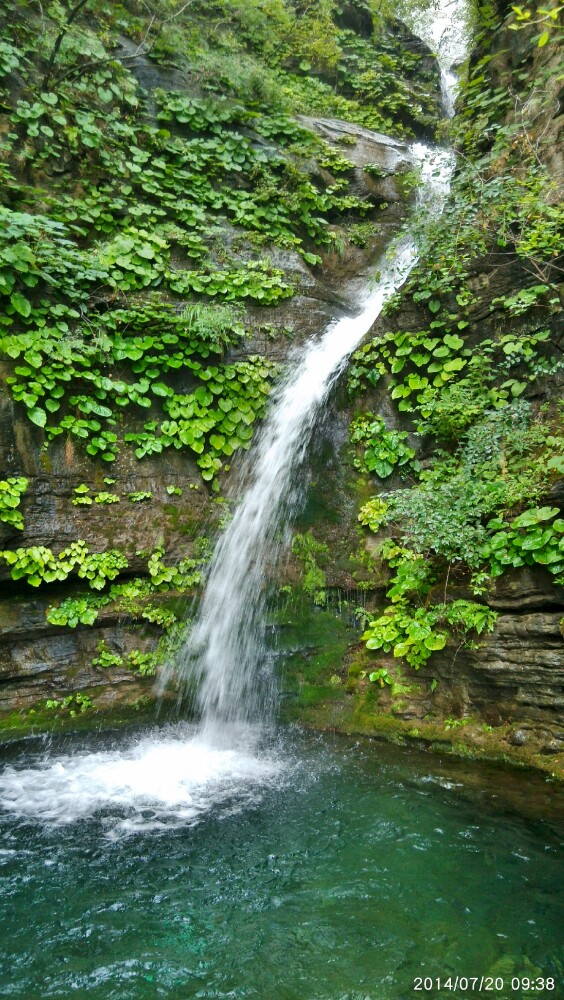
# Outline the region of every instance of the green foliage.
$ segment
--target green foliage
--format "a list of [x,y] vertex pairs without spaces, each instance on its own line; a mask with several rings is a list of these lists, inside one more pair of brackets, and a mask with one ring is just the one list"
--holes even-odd
[[22,54],[18,48],[5,38],[0,38],[0,77],[8,75],[20,65]]
[[132,650],[125,657],[113,652],[103,639],[96,647],[97,657],[93,659],[92,665],[104,669],[115,667],[128,669],[134,672],[139,676],[144,677],[154,676],[160,659],[158,652],[143,653],[139,650]]
[[10,477],[6,480],[0,480],[0,521],[9,525],[19,530],[23,530],[24,524],[22,513],[18,510],[21,500],[22,495],[26,492],[28,485],[28,480],[24,477]]
[[231,301],[244,298],[271,305],[294,294],[294,289],[284,278],[283,272],[278,268],[272,267],[268,262],[252,261],[232,270],[189,270],[176,273],[170,280],[169,284],[172,291],[182,295],[192,292],[213,297],[219,296],[226,301]]
[[197,456],[196,460],[204,480],[213,482],[226,456],[230,457],[236,448],[248,448],[252,438],[252,423],[263,413],[269,389],[269,380],[276,369],[274,364],[256,356],[251,356],[245,361],[223,366],[209,366],[191,365],[204,384],[191,394],[177,395],[171,392],[164,401],[163,408],[170,418],[161,423],[151,422],[146,424],[144,433],[125,434],[125,441],[136,444],[135,454],[141,459],[147,454],[158,453],[169,447],[188,448]]
[[[119,451],[123,410],[131,406],[136,417],[173,396],[174,370],[183,369],[206,381],[206,359],[219,355],[244,334],[242,302],[274,304],[294,293],[295,286],[267,256],[255,258],[248,248],[265,243],[298,251],[311,266],[321,261],[314,248],[333,245],[332,223],[341,217],[362,216],[372,207],[347,192],[350,163],[284,112],[250,98],[236,101],[221,95],[194,97],[174,91],[155,93],[157,125],[147,123],[134,76],[112,56],[119,34],[141,31],[139,21],[120,7],[119,14],[95,5],[71,22],[62,21],[58,6],[49,3],[42,9],[41,31],[63,32],[64,44],[47,67],[34,12],[25,39],[25,60],[17,46],[1,41],[0,65],[7,73],[17,66],[21,75],[17,96],[4,94],[10,120],[2,144],[5,204],[0,210],[0,291],[5,303],[0,350],[16,363],[7,380],[15,400],[24,406],[31,422],[44,431],[47,444],[62,435],[82,445],[89,456],[113,463]],[[230,88],[227,77],[216,71],[226,48],[213,32],[193,52],[207,89]],[[206,442],[205,455],[196,450],[205,480],[213,482],[223,458],[249,441],[248,422],[241,435],[224,427],[210,429],[225,437],[225,451]],[[326,40],[307,38],[309,57],[331,62],[340,51],[330,5],[325,4],[323,15],[311,22]],[[179,59],[192,58],[191,39],[206,31],[206,22],[187,10],[169,42]],[[139,431],[138,457],[168,447],[167,435]],[[304,19],[281,3],[279,24],[303,41]],[[251,45],[255,30],[239,11],[230,13],[242,33],[234,45]],[[281,68],[279,38],[271,57],[284,78],[294,78]],[[37,63],[45,74],[42,91],[37,91]],[[68,180],[80,163],[80,186]],[[334,174],[321,183],[318,164]],[[147,25],[158,40],[158,17]],[[88,494],[77,494],[76,504],[89,505]],[[20,183],[23,168],[34,182]],[[194,419],[209,418],[207,406]],[[249,235],[248,243],[232,234],[237,232]],[[178,433],[173,446],[184,446]],[[21,29],[17,10],[13,22]]]
[[115,503],[120,502],[120,499],[118,495],[110,493],[106,491],[100,491],[94,498],[96,503],[101,504],[107,505]]
[[513,30],[519,30],[527,26],[537,26],[541,29],[539,34],[535,36],[537,47],[542,48],[551,40],[557,40],[562,38],[562,30],[560,22],[560,16],[564,7],[557,2],[543,6],[537,6],[534,11],[529,7],[513,5],[512,10],[515,15],[515,22],[508,26]]
[[369,163],[364,165],[363,169],[366,174],[373,178],[378,179],[383,179],[390,176],[390,171],[377,163]]
[[136,492],[130,492],[128,495],[128,499],[132,502],[143,502],[152,499],[152,491],[138,491]]
[[296,533],[293,538],[291,548],[293,553],[303,566],[303,574],[302,585],[306,593],[311,596],[316,605],[324,605],[326,601],[326,574],[318,564],[318,557],[322,558],[328,554],[329,550],[327,545],[317,542],[309,530],[306,534]]
[[141,677],[153,677],[161,660],[162,649],[158,646],[156,651],[146,653],[136,649],[132,650],[124,656],[114,652],[105,640],[101,640],[96,647],[97,656],[92,661],[92,665],[101,669],[122,668],[130,670]]
[[[380,618],[370,623],[364,637],[369,648],[391,650],[416,667],[446,643],[449,630],[481,633],[494,627],[495,615],[484,606],[460,600],[433,606],[416,606],[427,595],[436,579],[458,562],[466,574],[470,572],[473,592],[482,594],[491,578],[500,575],[509,568],[536,564],[546,567],[560,582],[564,582],[564,523],[556,507],[530,505],[530,498],[544,494],[553,472],[547,468],[546,454],[538,454],[539,445],[562,448],[563,442],[536,425],[528,426],[528,405],[519,401],[510,409],[491,412],[466,435],[457,456],[441,455],[430,469],[422,473],[420,485],[373,498],[362,509],[358,519],[375,532],[385,525],[401,540],[387,539],[381,547],[381,555],[393,571],[387,596],[391,602]],[[490,514],[529,500],[529,507],[511,520]]]
[[88,506],[92,504],[92,498],[88,495],[91,489],[85,484],[81,484],[73,490],[75,497],[71,500],[71,504],[75,506],[84,505]]
[[[418,430],[445,439],[456,437],[492,406],[499,409],[510,405],[545,368],[545,345],[550,335],[548,329],[540,328],[533,333],[503,334],[496,342],[485,338],[475,350],[469,348],[460,332],[468,326],[468,321],[459,319],[456,324],[456,333],[442,318],[430,322],[431,330],[414,333],[403,331],[390,332],[373,339],[353,354],[348,383],[351,396],[376,383],[385,375],[392,399],[397,400],[398,409],[419,414]],[[394,376],[406,371],[401,381]],[[512,376],[512,370],[518,370],[520,377]]]
[[459,719],[451,718],[446,718],[444,722],[444,726],[445,732],[447,732],[457,728],[462,728],[468,725],[472,724],[472,717],[464,717]]
[[437,555],[451,562],[460,562],[475,570],[483,566],[485,548],[495,529],[496,519],[491,519],[492,514],[541,498],[558,474],[557,455],[564,455],[564,438],[552,434],[550,423],[530,422],[530,405],[520,400],[499,411],[490,411],[464,435],[454,456],[438,452],[433,464],[421,474],[419,484],[411,489],[384,494],[364,504],[359,520],[376,532],[384,524],[392,525],[404,545],[429,559]]
[[485,606],[466,601],[455,601],[448,605],[443,604],[426,607],[413,607],[404,599],[386,608],[381,616],[370,623],[362,638],[369,649],[393,652],[393,656],[404,658],[415,670],[426,662],[433,652],[444,648],[452,629],[464,640],[468,632],[474,631],[479,634],[493,629],[498,614]]
[[[376,670],[368,673],[368,680],[372,683],[377,683],[380,687],[384,687],[386,685],[393,685],[393,680],[386,668],[379,668]],[[362,672],[360,676],[362,677],[364,672]]]
[[143,653],[135,649],[129,653],[126,659],[126,663],[127,667],[137,673],[139,676],[146,677],[154,676],[159,662],[158,654],[154,653]]
[[155,589],[164,590],[174,587],[176,589],[187,589],[197,585],[201,579],[201,572],[198,568],[198,561],[186,558],[178,562],[176,566],[168,567],[162,561],[165,549],[161,546],[156,548],[149,558],[148,563],[148,570],[151,582]]
[[413,550],[396,545],[393,539],[388,539],[382,547],[382,556],[391,568],[395,569],[395,574],[390,580],[391,585],[386,594],[393,603],[403,600],[406,596],[417,594],[419,598],[426,597],[436,577],[435,569],[431,561]]
[[[198,456],[203,478],[211,481],[222,464],[219,455],[230,455],[237,447],[248,447],[253,432],[249,425],[262,413],[275,365],[256,357],[231,365],[210,365],[199,359],[218,352],[241,335],[238,312],[223,306],[213,320],[209,308],[193,307],[178,315],[169,307],[150,299],[135,311],[118,309],[103,314],[97,338],[72,339],[61,330],[45,327],[33,334],[8,335],[1,344],[14,360],[23,352],[25,365],[18,365],[9,380],[15,398],[23,402],[35,423],[39,420],[50,440],[65,432],[85,444],[87,453],[113,462],[118,451],[117,434],[103,425],[115,426],[119,412],[132,405],[143,410],[160,404],[168,416],[182,415],[181,422],[162,421],[163,434],[154,434],[159,421],[144,432],[125,434],[125,443],[135,443],[138,459],[167,447],[190,447]],[[187,369],[205,385],[189,396],[177,396],[162,377],[180,368]],[[54,424],[45,425],[47,412],[54,413],[65,403],[77,409]],[[132,365],[134,379],[116,378],[113,368],[126,362]],[[69,382],[86,386],[90,394],[69,393]],[[86,492],[82,490],[76,503],[89,504]]]
[[110,550],[100,553],[90,553],[84,541],[79,540],[72,543],[57,555],[44,546],[35,546],[13,550],[4,550],[0,552],[0,559],[10,567],[11,576],[13,580],[25,579],[29,585],[37,587],[44,583],[63,581],[74,572],[82,579],[88,580],[90,588],[98,590],[102,589],[107,581],[113,580],[122,570],[127,568],[128,561],[119,550]]
[[494,577],[500,576],[507,568],[538,564],[545,567],[557,577],[557,582],[564,583],[564,519],[557,517],[560,512],[558,507],[545,506],[530,508],[509,523],[500,518],[495,518],[489,521],[487,527],[487,538],[481,550],[482,558],[488,561],[490,574]]
[[367,221],[354,224],[348,227],[347,234],[349,242],[353,245],[360,248],[364,248],[368,247],[378,234],[379,228],[377,224],[371,221]]
[[405,443],[409,435],[402,431],[387,430],[383,419],[370,413],[366,413],[356,418],[352,423],[350,429],[350,438],[352,443],[360,443],[365,446],[362,460],[355,456],[354,464],[357,469],[364,472],[373,472],[381,478],[386,478],[391,475],[395,468],[407,466],[413,470],[418,470],[419,464],[413,461],[416,452]]
[[99,609],[109,602],[105,595],[97,597],[89,594],[76,598],[65,598],[58,607],[49,607],[46,612],[46,619],[51,624],[75,628],[80,624],[91,626],[96,621]]
[[420,56],[405,45],[399,44],[393,28],[381,21],[374,39],[363,39],[348,29],[340,30],[336,35],[341,57],[332,76],[338,85],[338,89],[326,74],[323,78],[308,76],[309,62],[303,62],[296,68],[303,71],[277,75],[283,100],[297,112],[342,118],[375,130],[405,136],[412,136],[414,131],[433,130],[438,120],[438,108],[435,96],[437,80],[421,65]]
[[97,595],[88,593],[66,598],[58,606],[52,605],[46,609],[46,619],[50,624],[74,628],[80,625],[90,626],[95,623],[102,608],[111,606],[113,613],[123,617],[140,618],[167,631],[175,625],[177,619],[173,612],[150,602],[151,594],[167,592],[172,589],[183,593],[197,587],[201,580],[201,564],[207,553],[199,561],[184,559],[175,567],[167,567],[162,563],[163,549],[159,548],[148,559],[148,577],[137,577],[112,585],[102,594]]
[[105,669],[113,667],[121,667],[123,664],[123,659],[119,654],[113,653],[103,639],[96,647],[97,657],[93,659],[92,664]]
[[375,533],[379,530],[382,525],[386,523],[387,505],[385,501],[376,496],[373,497],[362,506],[358,516],[360,523],[368,527]]
[[91,699],[88,695],[81,692],[76,692],[73,694],[69,695],[62,699],[47,699],[45,703],[45,708],[49,710],[68,711],[70,717],[83,714],[94,706]]
[[102,553],[85,553],[84,558],[78,566],[78,576],[82,579],[86,579],[92,589],[101,590],[107,582],[116,578],[120,572],[128,567],[128,561],[119,550],[109,550]]

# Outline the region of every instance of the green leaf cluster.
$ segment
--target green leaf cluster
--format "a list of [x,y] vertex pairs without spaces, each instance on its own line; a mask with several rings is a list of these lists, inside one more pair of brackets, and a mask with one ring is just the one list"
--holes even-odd
[[326,574],[317,561],[327,556],[329,549],[327,545],[318,542],[309,530],[305,534],[297,533],[293,536],[291,547],[292,552],[302,565],[303,570],[302,585],[305,593],[311,596],[315,605],[326,605]]
[[12,580],[24,579],[30,586],[37,587],[43,583],[62,582],[75,572],[79,578],[87,580],[91,589],[100,590],[128,566],[128,561],[119,550],[110,550],[100,553],[90,552],[86,544],[82,539],[71,543],[56,556],[51,549],[41,546],[36,546],[0,551],[0,560],[9,565]]
[[381,616],[370,622],[363,636],[368,649],[392,652],[394,656],[403,658],[416,670],[427,661],[433,652],[443,649],[453,629],[463,639],[472,631],[480,634],[493,628],[498,615],[486,606],[463,600],[442,604],[415,608],[403,599],[387,608]]
[[561,510],[557,507],[544,506],[530,508],[509,522],[501,518],[495,518],[488,522],[487,529],[488,537],[482,549],[482,558],[488,562],[491,575],[497,577],[504,573],[507,568],[538,564],[545,567],[557,577],[557,582],[564,583],[564,520],[559,515]]
[[92,699],[87,695],[82,692],[75,692],[74,694],[68,695],[61,699],[47,699],[45,703],[45,708],[49,710],[68,711],[70,717],[83,714],[93,707]]
[[23,495],[26,491],[28,486],[28,479],[22,476],[9,477],[5,480],[0,480],[0,521],[20,530],[24,530],[24,523],[23,516],[20,510],[18,509]]
[[357,417],[350,425],[350,439],[352,443],[365,445],[362,459],[356,456],[353,461],[356,468],[363,472],[373,472],[382,479],[389,477],[396,468],[408,467],[411,471],[418,471],[419,463],[414,460],[416,452],[405,443],[409,435],[405,431],[387,430],[383,419],[369,412]]
[[154,676],[159,662],[158,653],[154,652],[144,653],[139,650],[131,650],[125,657],[113,652],[103,640],[97,646],[97,656],[93,659],[92,665],[104,669],[115,667],[124,667],[131,670],[142,677]]

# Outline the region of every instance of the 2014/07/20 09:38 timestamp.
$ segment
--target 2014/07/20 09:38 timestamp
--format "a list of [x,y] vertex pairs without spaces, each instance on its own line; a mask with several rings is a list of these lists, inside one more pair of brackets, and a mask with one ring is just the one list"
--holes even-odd
[[414,991],[426,991],[437,990],[469,992],[479,991],[496,992],[509,988],[513,991],[537,992],[554,991],[556,986],[554,977],[537,977],[533,978],[521,977],[514,977],[506,982],[502,977],[483,976],[479,977],[450,976],[444,979],[428,977],[415,977],[414,982]]

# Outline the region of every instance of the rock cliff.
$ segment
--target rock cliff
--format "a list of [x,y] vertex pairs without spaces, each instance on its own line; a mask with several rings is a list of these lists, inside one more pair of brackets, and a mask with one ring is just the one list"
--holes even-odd
[[[236,408],[241,428],[260,418],[274,369],[297,341],[320,332],[331,319],[351,311],[378,258],[413,207],[414,173],[407,142],[445,129],[438,121],[439,77],[432,53],[395,21],[374,36],[363,3],[342,8],[314,65],[289,52],[266,57],[260,23],[217,28],[211,13],[198,10],[176,40],[164,30],[154,41],[95,12],[77,24],[93,53],[89,64],[70,43],[60,68],[36,53],[40,21],[26,28],[12,11],[15,44],[4,65],[6,168],[5,222],[15,230],[2,261],[25,243],[18,274],[31,280],[10,286],[1,368],[0,437],[4,481],[27,480],[18,505],[25,528],[4,517],[0,546],[9,556],[0,561],[0,707],[6,732],[58,724],[103,710],[152,704],[157,657],[172,655],[175,629],[194,597],[212,538],[237,493],[238,456],[251,439],[223,418]],[[556,34],[539,47],[535,25],[516,30],[513,14],[480,12],[480,28],[453,128],[459,163],[451,207],[424,247],[420,269],[375,328],[334,396],[314,441],[305,509],[294,529],[302,539],[284,567],[272,567],[273,586],[292,592],[272,627],[286,664],[287,710],[302,720],[480,753],[491,752],[557,771],[564,668],[561,627],[564,592],[544,565],[529,562],[482,581],[476,599],[470,563],[431,540],[426,557],[434,575],[413,606],[477,600],[498,617],[491,632],[454,634],[415,670],[384,647],[371,652],[358,642],[363,628],[385,610],[393,565],[381,555],[383,540],[416,535],[413,526],[361,528],[357,517],[371,497],[402,493],[446,451],[456,464],[470,427],[488,411],[476,388],[478,382],[496,413],[515,402],[525,464],[553,463],[549,479],[483,514],[518,517],[527,502],[562,510],[556,399],[561,388],[562,316],[557,211],[563,171]],[[435,351],[448,345],[434,382],[421,362],[401,382],[402,356]],[[305,564],[321,569],[324,597],[302,587]],[[34,349],[32,322],[59,330]],[[63,389],[45,404],[44,376]],[[225,377],[237,386],[237,402],[218,389]],[[104,123],[104,108],[114,99],[123,109]],[[103,27],[111,41],[105,53],[95,47]],[[226,56],[225,46],[236,45],[240,67]],[[41,217],[40,228],[23,232],[30,216]],[[495,475],[515,478],[510,459]],[[94,81],[87,66],[100,60]],[[201,421],[196,437],[186,423]]]

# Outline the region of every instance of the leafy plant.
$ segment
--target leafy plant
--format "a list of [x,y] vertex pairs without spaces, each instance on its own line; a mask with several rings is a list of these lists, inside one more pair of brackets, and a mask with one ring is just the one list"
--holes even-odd
[[292,540],[292,552],[303,565],[303,575],[302,584],[305,592],[311,596],[316,605],[324,605],[326,601],[326,574],[320,567],[317,561],[319,557],[324,557],[329,551],[328,546],[316,541],[310,531],[304,534],[296,533]]
[[481,550],[482,558],[488,561],[492,577],[500,576],[507,568],[538,564],[543,566],[563,582],[564,567],[564,519],[557,516],[560,512],[559,508],[546,506],[530,508],[508,523],[501,518],[495,518],[488,522],[488,537]]
[[405,443],[408,437],[407,432],[401,431],[387,430],[383,418],[374,416],[371,412],[358,417],[352,422],[350,430],[350,438],[353,443],[360,443],[365,445],[363,459],[355,457],[354,462],[355,467],[364,472],[374,472],[381,478],[386,478],[391,475],[396,466],[401,467],[408,465],[411,469],[415,470],[419,467],[418,463],[413,461],[416,452]]
[[75,628],[80,624],[91,626],[96,621],[99,609],[109,602],[109,598],[105,596],[96,597],[89,594],[76,598],[65,598],[58,607],[49,607],[46,612],[46,619],[51,624]]
[[135,649],[129,653],[126,659],[126,664],[129,669],[133,670],[139,675],[143,677],[154,676],[156,672],[159,661],[159,656],[155,653],[143,653]]
[[120,499],[118,495],[110,493],[106,491],[100,491],[94,498],[96,503],[101,504],[107,505],[115,503],[120,502]]
[[82,692],[77,692],[60,699],[47,699],[45,703],[45,708],[49,710],[57,710],[68,711],[69,717],[75,717],[76,715],[83,714],[94,706],[93,705],[91,698]]
[[129,500],[132,502],[143,502],[152,499],[152,491],[138,491],[136,492],[130,492],[128,495]]
[[4,550],[0,552],[0,557],[10,568],[12,580],[25,579],[29,585],[37,587],[44,583],[63,581],[75,570],[79,577],[88,580],[90,588],[101,590],[108,580],[113,580],[122,570],[127,568],[129,562],[119,550],[110,550],[100,553],[90,553],[84,541],[78,540],[56,555],[49,549],[43,546],[35,546],[13,550]]
[[[393,681],[387,669],[385,668],[379,668],[376,670],[368,673],[368,680],[372,683],[377,683],[380,687],[384,687],[386,685],[392,685]],[[366,672],[361,672],[360,676],[362,677],[366,676]]]
[[187,558],[179,561],[175,567],[167,567],[162,561],[165,549],[159,545],[150,556],[148,562],[148,570],[151,582],[156,589],[166,589],[170,586],[177,588],[185,588],[197,585],[200,581],[201,575],[197,561]]
[[96,647],[97,657],[93,659],[92,664],[105,669],[113,667],[121,667],[123,664],[123,659],[119,654],[113,653],[103,639]]
[[381,616],[370,623],[362,638],[369,649],[381,649],[385,652],[393,652],[394,657],[402,657],[417,670],[434,652],[445,648],[449,635],[449,626],[454,626],[464,635],[473,630],[479,634],[485,630],[491,631],[497,618],[497,614],[485,606],[464,601],[456,601],[448,605],[435,605],[428,607],[411,607],[404,599],[386,608]]
[[93,501],[89,495],[90,489],[86,484],[82,484],[74,489],[75,497],[71,500],[71,504],[75,506],[82,505],[91,505]]
[[24,530],[24,522],[22,514],[18,509],[23,495],[26,491],[28,486],[28,480],[24,477],[9,477],[8,479],[0,481],[0,520],[14,528],[20,530]]

